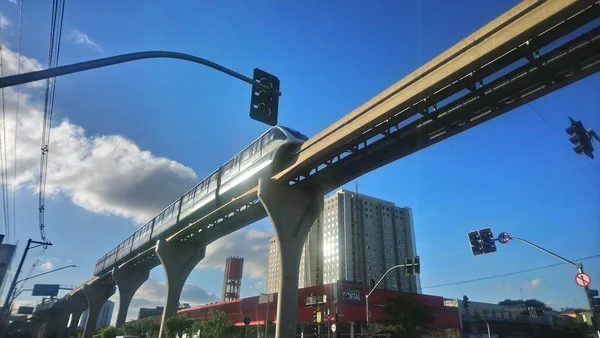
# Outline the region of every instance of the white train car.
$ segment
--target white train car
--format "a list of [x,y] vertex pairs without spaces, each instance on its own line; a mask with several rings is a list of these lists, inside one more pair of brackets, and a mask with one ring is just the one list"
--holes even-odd
[[182,225],[189,221],[190,215],[201,216],[207,214],[222,203],[226,202],[257,184],[259,178],[272,176],[281,169],[282,160],[296,150],[309,138],[294,129],[275,125],[206,178],[174,202],[119,245],[97,261],[94,274],[99,276],[105,273],[114,266],[124,262],[129,255],[137,252],[143,247],[149,246],[158,239],[172,233]]

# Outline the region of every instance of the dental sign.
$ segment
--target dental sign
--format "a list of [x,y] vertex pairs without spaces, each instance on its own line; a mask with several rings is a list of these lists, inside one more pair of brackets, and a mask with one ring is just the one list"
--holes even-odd
[[346,303],[360,303],[361,299],[361,289],[350,288],[346,288],[342,290],[341,299],[340,301]]

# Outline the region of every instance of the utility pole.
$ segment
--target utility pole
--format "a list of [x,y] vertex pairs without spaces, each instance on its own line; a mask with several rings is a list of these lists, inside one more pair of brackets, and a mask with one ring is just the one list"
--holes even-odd
[[[583,264],[573,262],[548,250],[541,247],[531,242],[521,238],[511,236],[504,232],[505,233],[501,233],[498,240],[502,243],[506,243],[510,240],[514,240],[522,242],[545,253],[573,266],[578,270],[579,274],[584,274]],[[594,301],[593,301],[588,284],[583,287],[585,291],[588,302],[590,307],[591,315],[591,320],[592,324],[597,336],[600,337],[600,328],[598,322],[598,317],[595,311]]]
[[[14,277],[12,282],[10,286],[2,309],[3,317],[10,315],[10,307],[12,306],[13,294],[20,274],[26,257],[29,250],[41,246],[50,246],[53,244],[49,242],[40,242],[29,239],[26,246]],[[38,244],[32,247],[31,243]]]

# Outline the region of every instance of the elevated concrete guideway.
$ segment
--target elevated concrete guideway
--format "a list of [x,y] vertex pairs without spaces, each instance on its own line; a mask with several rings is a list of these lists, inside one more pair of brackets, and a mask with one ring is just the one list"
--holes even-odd
[[[471,35],[304,143],[290,164],[268,182],[262,181],[263,191],[296,190],[305,192],[310,191],[313,197],[322,195],[365,173],[459,133],[596,72],[600,69],[600,6],[591,0],[531,1],[524,1]],[[196,220],[187,224],[178,224],[177,230],[160,240],[164,243],[176,242],[203,246],[225,235],[267,216],[265,209],[273,210],[259,193],[260,187],[254,187],[235,199],[220,206],[207,215],[196,216]],[[118,268],[135,268],[141,271],[150,269],[161,263],[155,246],[144,249]],[[277,337],[284,337],[295,321],[291,313],[281,312],[278,319]],[[114,279],[110,273],[101,277],[95,277],[84,283],[89,285],[102,284],[106,288],[114,287]],[[284,236],[279,220],[286,217],[269,212],[278,237]],[[296,255],[292,253],[282,260],[282,271],[297,265]],[[293,291],[289,283],[280,283],[279,297],[289,297]],[[555,42],[587,24],[586,29],[568,41]],[[306,236],[300,231],[289,241],[303,243]],[[297,211],[290,208],[288,217],[293,220]],[[74,295],[82,291],[81,286],[69,294]],[[514,66],[518,60],[522,66]]]

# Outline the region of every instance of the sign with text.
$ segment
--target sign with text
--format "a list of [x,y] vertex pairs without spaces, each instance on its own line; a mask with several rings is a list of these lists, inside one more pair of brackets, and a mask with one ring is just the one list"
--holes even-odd
[[347,303],[360,303],[361,301],[361,296],[362,290],[358,288],[344,288],[341,293],[340,302]]
[[59,289],[60,285],[56,284],[35,284],[33,288],[32,295],[33,296],[50,296],[54,297],[57,296]]
[[307,306],[311,306],[319,304],[323,304],[326,303],[327,299],[327,296],[325,295],[312,295],[305,298],[305,305]]

